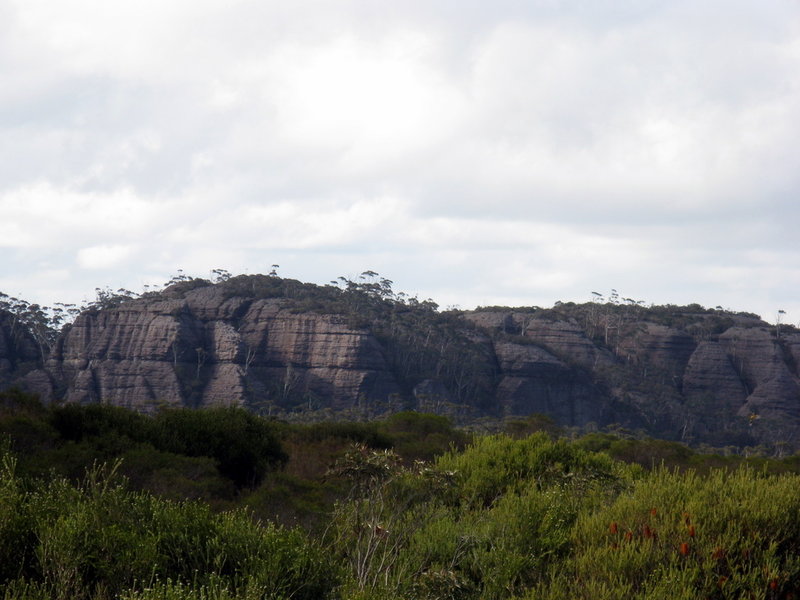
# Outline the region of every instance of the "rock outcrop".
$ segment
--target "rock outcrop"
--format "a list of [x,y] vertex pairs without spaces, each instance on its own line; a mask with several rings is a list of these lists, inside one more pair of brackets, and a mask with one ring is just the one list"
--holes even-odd
[[399,389],[382,356],[380,346],[368,331],[347,326],[341,316],[293,312],[282,299],[251,300],[226,297],[222,289],[209,286],[187,292],[185,298],[168,300],[134,300],[112,309],[86,312],[80,315],[46,364],[46,370],[67,402],[107,402],[148,412],[165,405],[201,407],[212,405],[243,405],[269,412],[299,408],[320,408],[345,409],[360,401],[369,409],[382,412]]
[[498,342],[494,346],[499,366],[500,377],[495,396],[497,405],[504,415],[527,415],[535,413],[547,414],[561,424],[570,425],[581,425],[591,422],[603,421],[604,398],[602,392],[596,389],[591,380],[586,374],[573,368],[540,346],[508,342]]
[[300,414],[326,418],[366,418],[405,408],[439,412],[463,423],[482,417],[497,419],[543,412],[567,427],[618,423],[656,436],[721,445],[787,441],[800,448],[800,331],[786,326],[779,332],[756,317],[693,308],[596,305],[567,305],[549,309],[488,309],[456,314],[437,314],[429,304],[388,300],[370,288],[360,295],[343,290],[260,276],[244,276],[228,284],[213,285],[197,280],[157,294],[83,312],[44,358],[36,340],[6,314],[0,312],[0,387],[20,383],[48,400],[84,403],[108,402],[147,412],[166,406],[237,405],[286,418]]
[[0,387],[7,387],[32,371],[40,367],[43,359],[42,352],[35,339],[27,329],[14,314],[4,311],[0,311]]
[[746,401],[748,394],[746,386],[734,366],[731,358],[720,343],[715,341],[706,341],[700,343],[688,361],[683,378],[683,391],[687,400],[702,406],[702,412],[710,416],[735,415]]
[[687,332],[663,325],[645,322],[635,322],[626,328],[631,331],[619,343],[619,353],[635,363],[651,368],[666,375],[671,379],[682,377],[697,346],[697,342]]
[[494,343],[501,374],[496,392],[496,403],[506,414],[547,413],[563,425],[614,421],[664,437],[718,443],[754,443],[792,440],[800,448],[800,380],[797,373],[800,362],[800,333],[790,328],[778,339],[774,328],[749,315],[735,317],[677,312],[669,317],[693,325],[685,328],[649,321],[647,311],[639,310],[636,317],[596,323],[594,338],[589,337],[589,322],[596,309],[590,307],[582,313],[573,310],[571,318],[556,317],[549,310],[539,319],[536,313],[488,310],[465,314],[467,320],[507,341]]

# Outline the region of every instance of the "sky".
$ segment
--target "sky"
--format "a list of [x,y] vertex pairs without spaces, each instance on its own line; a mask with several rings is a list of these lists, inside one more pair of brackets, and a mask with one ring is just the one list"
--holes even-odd
[[549,306],[558,301],[589,301],[594,290],[655,304],[693,304],[759,313],[766,320],[800,321],[800,2],[796,0],[492,0],[291,0],[0,0],[0,291],[40,303],[91,301],[96,287],[137,291],[166,281],[179,271],[204,278],[216,267],[235,273],[267,273],[277,263],[279,275],[322,284],[371,269],[394,282],[394,289],[464,310],[480,305]]

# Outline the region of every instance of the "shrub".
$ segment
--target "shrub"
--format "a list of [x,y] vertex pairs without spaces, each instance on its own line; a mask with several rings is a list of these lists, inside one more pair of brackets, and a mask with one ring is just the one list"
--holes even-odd
[[189,456],[209,456],[217,460],[220,472],[234,482],[237,487],[255,487],[262,479],[269,468],[283,464],[288,458],[281,446],[269,422],[240,408],[217,408],[204,410],[175,409],[163,411],[156,416],[155,423],[157,428],[156,447],[172,452]]
[[679,473],[658,468],[653,474],[636,482],[633,490],[602,509],[581,514],[573,529],[573,555],[561,566],[563,570],[548,585],[550,590],[569,588],[569,595],[550,591],[541,598],[585,598],[608,597],[657,598],[668,597],[701,598],[784,597],[784,593],[797,593],[800,580],[800,560],[796,557],[800,543],[800,499],[795,475],[769,477],[744,468],[734,472],[714,471],[702,478],[691,472]]
[[617,479],[621,467],[607,456],[586,452],[564,440],[551,440],[547,434],[540,432],[523,439],[513,439],[506,436],[489,436],[477,438],[474,443],[462,452],[450,452],[440,457],[436,462],[438,469],[455,472],[459,486],[459,504],[470,506],[489,506],[507,492],[525,488],[532,481],[541,488],[561,483],[588,487],[593,481],[605,481],[612,485]]
[[27,491],[13,472],[13,461],[7,458],[0,482],[0,587],[9,597],[88,598],[111,598],[152,585],[166,595],[172,585],[208,590],[228,589],[233,597],[242,597],[249,590],[259,590],[263,597],[332,598],[339,579],[339,569],[321,549],[301,532],[254,521],[248,513],[241,511],[214,514],[208,505],[196,502],[169,502],[145,493],[130,491],[114,475],[115,468],[94,467],[79,488],[62,479],[36,483]]

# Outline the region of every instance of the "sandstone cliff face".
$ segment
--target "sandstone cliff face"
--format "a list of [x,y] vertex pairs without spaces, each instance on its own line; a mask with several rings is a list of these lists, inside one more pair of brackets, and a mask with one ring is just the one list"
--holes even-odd
[[800,333],[790,333],[790,334],[782,336],[783,344],[786,349],[786,359],[789,366],[794,375],[800,375]]
[[568,362],[589,370],[609,366],[616,363],[616,359],[610,350],[597,346],[587,337],[586,333],[578,323],[561,320],[556,321],[542,320],[530,320],[525,325],[522,335],[550,350]]
[[611,365],[617,361],[608,349],[600,348],[588,338],[586,332],[577,322],[563,319],[555,320],[536,319],[534,314],[528,313],[481,310],[463,315],[466,320],[484,329],[503,334],[515,335],[546,348],[569,363],[578,365],[587,369]]
[[597,422],[603,420],[603,394],[595,389],[590,378],[575,370],[546,350],[535,345],[501,342],[494,345],[500,369],[501,377],[496,390],[496,403],[505,415],[527,415],[535,413],[547,414],[560,423],[567,425],[582,425],[592,421]]
[[312,408],[323,406],[338,409],[348,408],[359,402],[387,404],[392,396],[401,392],[393,376],[386,365],[380,345],[368,331],[350,328],[340,315],[296,314],[280,307],[280,300],[260,300],[253,303],[243,318],[239,331],[240,362],[246,366],[250,355],[249,380],[262,386],[278,385],[278,402],[304,402]]
[[775,329],[752,316],[722,313],[600,305],[573,305],[556,309],[480,310],[436,319],[425,306],[383,304],[328,291],[324,302],[340,302],[327,312],[317,289],[301,303],[302,284],[292,281],[292,294],[278,295],[282,280],[249,278],[232,286],[199,284],[174,293],[128,301],[116,307],[85,312],[61,338],[43,364],[35,340],[0,313],[0,386],[19,383],[49,399],[79,403],[108,402],[150,412],[161,406],[239,405],[284,418],[302,412],[324,417],[366,418],[409,407],[446,414],[463,423],[482,416],[496,418],[545,413],[564,426],[617,423],[661,437],[725,444],[730,438],[742,443],[791,441],[800,447],[800,333],[787,326],[778,339]]
[[720,336],[720,341],[743,382],[748,395],[737,411],[738,416],[749,418],[760,440],[777,441],[797,438],[800,428],[800,385],[794,360],[796,334],[786,339],[778,340],[773,330],[762,326],[746,329],[733,327]]
[[387,370],[378,344],[367,331],[349,328],[337,315],[295,314],[279,299],[249,301],[241,298],[226,298],[219,288],[205,287],[187,293],[184,299],[156,301],[140,299],[126,303],[121,307],[80,315],[47,365],[47,370],[67,402],[108,402],[148,412],[162,405],[247,405],[267,411],[299,407],[344,408],[358,399],[378,410],[399,390],[391,373]]
[[697,342],[688,333],[668,326],[645,322],[636,322],[628,327],[629,333],[619,342],[619,353],[627,359],[645,367],[649,367],[666,375],[671,379],[682,377],[697,346]]
[[506,311],[481,311],[466,315],[466,319],[507,339],[495,345],[501,374],[495,400],[506,414],[547,413],[563,424],[584,424],[589,421],[618,422],[634,428],[640,427],[658,435],[680,439],[721,442],[729,438],[766,442],[795,439],[800,446],[800,380],[798,376],[800,334],[791,330],[777,340],[774,329],[749,316],[729,318],[731,326],[714,334],[707,316],[698,319],[694,334],[673,326],[642,320],[616,320],[610,334],[597,326],[594,340],[587,335],[584,321],[554,318],[537,319],[535,314]]
[[730,427],[735,421],[748,396],[747,388],[733,365],[731,358],[720,343],[715,341],[705,341],[700,343],[688,361],[683,380],[683,391],[698,429],[706,432]]
[[40,366],[43,358],[40,349],[35,340],[25,328],[18,323],[14,315],[4,311],[0,311],[0,386],[5,387],[16,381],[21,377]]

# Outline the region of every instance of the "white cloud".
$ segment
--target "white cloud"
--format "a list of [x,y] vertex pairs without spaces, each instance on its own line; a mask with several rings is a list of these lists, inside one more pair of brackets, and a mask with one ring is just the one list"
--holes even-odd
[[278,262],[284,275],[321,281],[371,268],[442,304],[545,303],[586,297],[590,289],[615,287],[652,302],[694,301],[772,313],[771,303],[800,314],[794,295],[800,162],[795,147],[800,130],[800,8],[791,3],[599,2],[578,6],[547,2],[448,3],[297,0],[293,3],[208,0],[186,1],[11,0],[0,5],[0,248],[10,273],[0,285],[26,285],[32,297],[54,288],[49,280],[21,273],[69,273],[59,279],[71,295],[102,285],[134,287],[180,268],[202,274],[215,267],[256,271]]
[[145,235],[162,225],[160,219],[165,218],[172,224],[176,215],[169,203],[139,197],[129,189],[123,189],[108,193],[86,193],[67,188],[57,188],[44,181],[0,194],[0,212],[4,217],[0,224],[0,246],[24,248],[46,248],[57,249],[67,240],[101,239],[112,240],[120,239],[129,240]]
[[264,84],[271,89],[270,98],[274,103],[279,134],[283,143],[340,154],[336,165],[347,173],[359,174],[379,167],[388,160],[408,157],[438,144],[452,134],[465,116],[465,101],[454,87],[428,63],[429,47],[436,42],[418,34],[399,32],[379,44],[343,37],[321,46],[301,47],[286,45],[277,49],[268,61],[268,75]]
[[86,269],[106,269],[118,266],[132,255],[134,248],[129,245],[99,245],[80,249],[77,254],[77,261],[79,266]]

